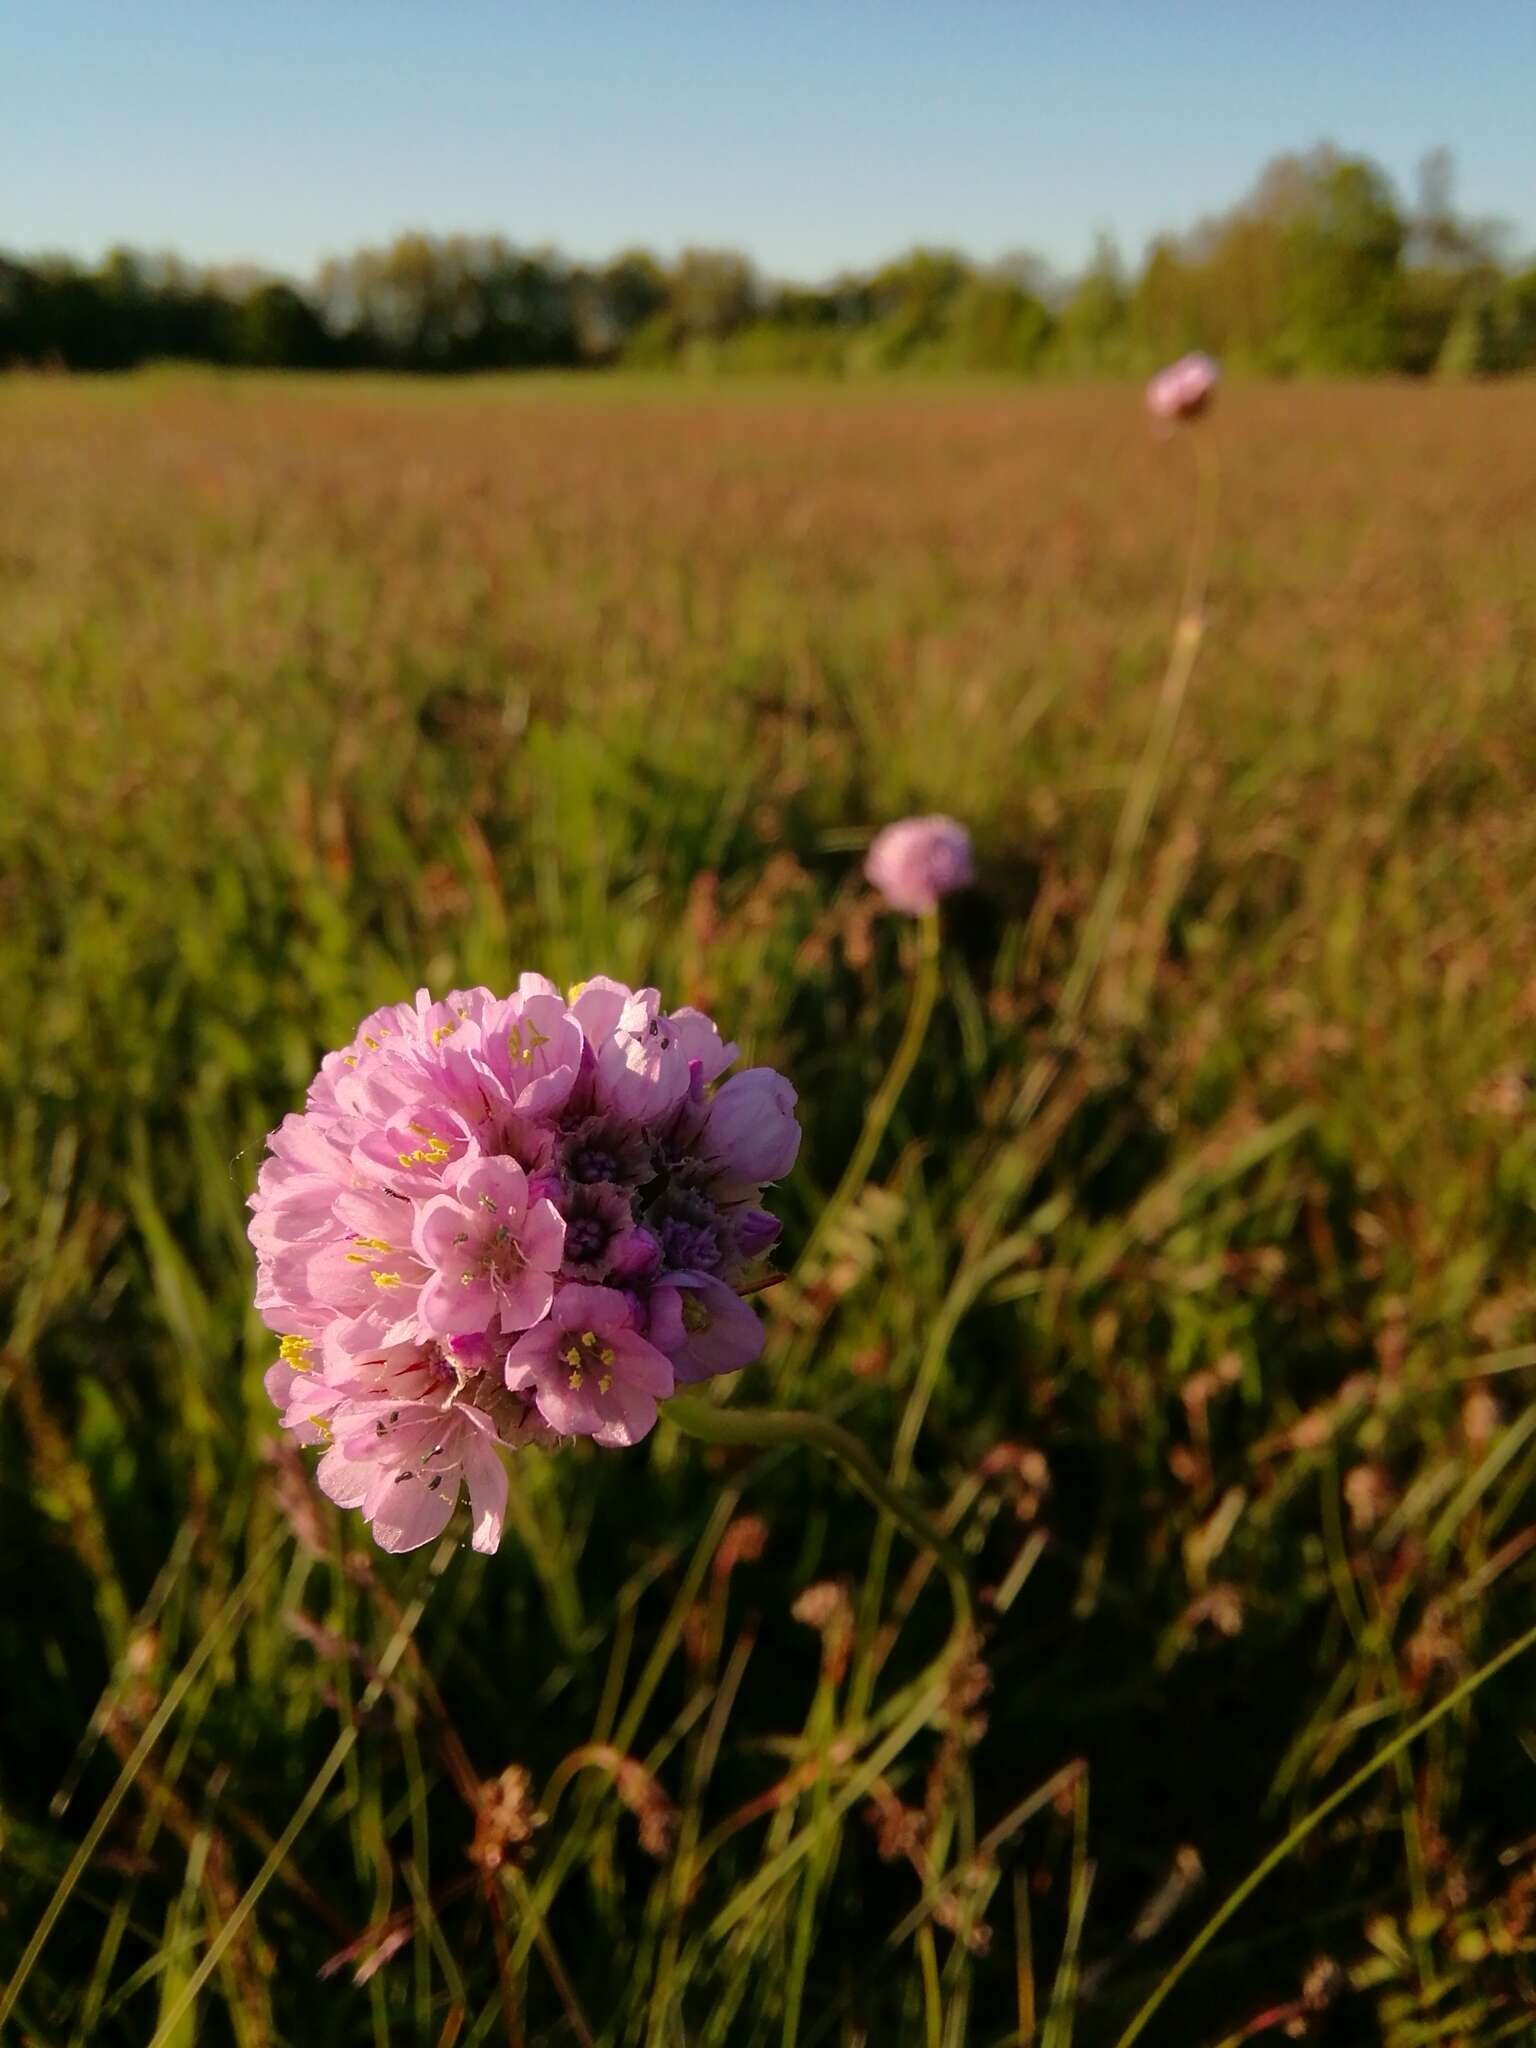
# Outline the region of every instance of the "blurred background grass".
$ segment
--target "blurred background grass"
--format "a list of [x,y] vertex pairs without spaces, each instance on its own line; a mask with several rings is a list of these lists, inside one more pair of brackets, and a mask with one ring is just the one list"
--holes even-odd
[[[1151,439],[1122,387],[691,391],[630,382],[332,383],[182,373],[0,385],[0,956],[12,994],[0,1047],[2,1974],[8,1976],[125,1758],[130,1780],[23,1989],[12,2024],[33,2042],[479,2041],[1109,2043],[1193,1929],[1289,1821],[1518,1628],[1530,1609],[1536,1455],[1532,1086],[1536,389],[1383,385],[1237,388],[1212,423],[1224,477],[1209,633],[1150,834],[1080,1024],[1055,1018],[1158,691],[1192,502],[1188,445]],[[242,1209],[265,1135],[362,1012],[418,986],[611,971],[699,1004],[800,1088],[807,1147],[782,1200],[794,1258],[899,1038],[916,952],[857,879],[867,834],[900,811],[932,807],[973,825],[983,879],[947,916],[942,995],[868,1191],[770,1308],[770,1350],[735,1398],[834,1413],[914,1480],[969,1556],[986,1618],[979,1665],[935,1695],[945,1595],[832,1467],[702,1448],[662,1426],[643,1451],[520,1459],[502,1554],[384,1560],[274,1451]],[[1341,1813],[1204,1958],[1149,2038],[1213,2043],[1303,2025],[1319,2040],[1470,2043],[1527,2037],[1536,1913],[1528,1676],[1517,1668]],[[547,1815],[520,1859],[508,1834],[476,1787],[515,1768]],[[353,1742],[294,1844],[278,1841],[336,1740]]]

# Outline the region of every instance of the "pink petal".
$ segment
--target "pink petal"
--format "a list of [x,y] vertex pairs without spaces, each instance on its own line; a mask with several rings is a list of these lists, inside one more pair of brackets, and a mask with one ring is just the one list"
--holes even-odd
[[519,1236],[519,1249],[528,1266],[550,1273],[557,1271],[563,1256],[566,1224],[550,1199],[539,1199],[530,1203]]
[[413,1471],[399,1474],[375,1509],[371,1519],[374,1539],[386,1552],[399,1553],[417,1548],[441,1534],[452,1514],[460,1492],[460,1475],[456,1469],[441,1476],[441,1483],[434,1491],[425,1479]]
[[525,1329],[542,1321],[548,1312],[554,1297],[554,1281],[552,1273],[539,1271],[529,1268],[498,1288],[500,1298],[499,1317],[502,1331],[508,1334]]
[[432,1198],[418,1210],[413,1235],[413,1247],[422,1260],[440,1271],[457,1265],[465,1246],[456,1244],[455,1239],[468,1236],[467,1221],[463,1207],[455,1196],[446,1194]]
[[463,1468],[468,1487],[472,1525],[472,1546],[478,1553],[494,1553],[499,1545],[503,1528],[508,1490],[508,1476],[502,1457],[485,1442],[477,1440],[465,1445]]

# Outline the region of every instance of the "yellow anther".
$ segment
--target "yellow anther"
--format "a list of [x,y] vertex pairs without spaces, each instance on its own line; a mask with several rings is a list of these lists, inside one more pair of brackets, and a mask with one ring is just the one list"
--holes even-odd
[[538,1049],[551,1042],[549,1036],[540,1032],[531,1022],[526,1025],[527,1037],[524,1041],[524,1023],[518,1022],[513,1025],[507,1037],[508,1055],[526,1065],[531,1065]]
[[600,1362],[606,1367],[611,1367],[616,1361],[616,1354],[612,1347],[603,1346],[599,1352]]
[[599,1376],[598,1384],[599,1392],[604,1395],[609,1393],[612,1383],[611,1375],[604,1373]]
[[581,1352],[575,1344],[569,1346],[560,1354],[564,1362],[573,1368],[579,1368],[582,1356]]
[[280,1339],[279,1352],[281,1360],[297,1370],[307,1370],[309,1366],[309,1356],[313,1348],[312,1339],[299,1335],[287,1335]]
[[387,1252],[394,1248],[387,1242],[377,1237],[359,1237],[354,1241],[361,1246],[379,1252]]
[[346,1261],[350,1263],[356,1263],[362,1265],[367,1265],[371,1262],[367,1254],[353,1252],[345,1255]]
[[375,1271],[369,1276],[376,1287],[382,1289],[390,1289],[401,1285],[401,1276],[394,1272],[383,1272]]
[[572,1369],[569,1376],[568,1385],[572,1391],[579,1391],[583,1382],[583,1374],[579,1365]]
[[432,1033],[432,1038],[434,1045],[439,1045],[460,1027],[458,1017],[454,1019],[435,1028]]
[[367,1035],[361,1040],[367,1050],[376,1051],[380,1049],[380,1041],[371,1035]]
[[596,1333],[589,1329],[582,1332],[580,1336],[580,1342],[585,1347],[595,1347],[597,1343]]
[[574,1005],[580,998],[589,984],[585,979],[574,983],[570,987],[567,994],[567,1002]]
[[428,1138],[426,1145],[413,1151],[396,1154],[401,1166],[408,1167],[424,1164],[440,1164],[450,1157],[450,1147],[446,1142],[426,1131],[424,1127],[413,1123],[407,1127]]

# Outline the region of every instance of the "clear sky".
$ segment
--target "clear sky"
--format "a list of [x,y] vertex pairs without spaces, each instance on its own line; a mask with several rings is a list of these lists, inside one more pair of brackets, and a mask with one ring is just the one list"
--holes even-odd
[[593,258],[639,242],[669,254],[690,241],[743,247],[770,275],[816,278],[928,240],[987,258],[1025,246],[1070,269],[1106,228],[1134,258],[1150,234],[1231,204],[1271,153],[1328,138],[1377,158],[1407,192],[1420,154],[1439,143],[1455,152],[1461,208],[1510,220],[1517,250],[1536,246],[1536,0],[862,0],[167,0],[0,0],[0,248],[96,256],[114,240],[212,262],[250,260],[304,275],[319,258],[407,229],[491,231]]

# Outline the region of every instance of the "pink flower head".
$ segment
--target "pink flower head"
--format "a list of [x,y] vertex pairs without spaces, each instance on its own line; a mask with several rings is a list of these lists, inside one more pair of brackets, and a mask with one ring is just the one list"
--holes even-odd
[[894,909],[917,917],[933,910],[942,897],[974,881],[973,849],[969,833],[955,819],[939,814],[903,819],[884,828],[874,838],[865,861],[865,876]]
[[1212,397],[1220,378],[1220,368],[1213,358],[1203,353],[1191,353],[1179,359],[1156,374],[1146,386],[1146,405],[1154,420],[1166,424],[1181,420],[1192,420],[1204,411]]
[[527,1391],[546,1423],[563,1435],[590,1435],[600,1444],[623,1447],[640,1441],[655,1424],[658,1401],[674,1391],[674,1372],[668,1358],[637,1331],[633,1304],[625,1293],[609,1288],[575,1284],[560,1288],[548,1319],[515,1341],[506,1358],[506,1383],[512,1391]]
[[467,1490],[475,1547],[497,1547],[506,1495],[505,1452],[581,1434],[606,1447],[637,1443],[676,1383],[736,1369],[760,1355],[764,1329],[740,1293],[780,1228],[762,1204],[764,1184],[790,1170],[800,1143],[793,1088],[767,1067],[722,1080],[737,1052],[697,1009],[666,1010],[658,993],[597,976],[567,997],[543,977],[525,974],[510,997],[479,987],[380,1008],[320,1066],[303,1109],[273,1133],[251,1202],[259,1313],[282,1342],[265,1384],[287,1431],[322,1452],[317,1477],[331,1500],[362,1512],[385,1549],[408,1549],[439,1535]]

